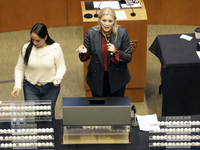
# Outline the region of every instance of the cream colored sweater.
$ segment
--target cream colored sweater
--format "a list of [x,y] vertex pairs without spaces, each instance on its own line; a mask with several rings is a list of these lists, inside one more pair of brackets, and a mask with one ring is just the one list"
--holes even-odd
[[63,53],[59,43],[54,43],[43,48],[37,48],[33,46],[29,59],[28,64],[26,67],[24,64],[24,57],[26,49],[28,46],[30,42],[26,42],[22,47],[22,51],[20,52],[17,64],[15,68],[15,87],[22,89],[22,84],[24,77],[31,83],[33,84],[37,84],[37,82],[47,83],[48,82],[53,82],[55,78],[58,78],[62,79],[66,71],[66,68]]

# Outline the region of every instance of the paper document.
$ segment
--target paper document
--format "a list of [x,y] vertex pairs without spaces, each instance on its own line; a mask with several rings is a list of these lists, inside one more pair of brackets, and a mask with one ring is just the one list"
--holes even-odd
[[146,115],[144,116],[136,115],[138,122],[140,130],[145,131],[147,131],[159,129],[161,128],[159,126],[155,126],[151,125],[150,127],[150,123],[151,124],[158,122],[157,115],[155,114],[153,115]]
[[185,40],[191,41],[193,37],[183,34],[179,37],[182,39],[186,39]]
[[121,7],[124,8],[132,8],[130,7],[135,8],[141,8],[142,7],[140,3],[134,3],[134,4],[130,6],[126,4],[121,4]]
[[200,60],[200,51],[196,51],[197,54]]
[[117,19],[117,20],[122,19],[127,19],[127,17],[124,11],[115,11]]
[[106,7],[111,7],[113,9],[120,9],[120,6],[118,1],[101,1],[103,2],[99,1],[95,1],[94,3],[93,1],[94,8],[98,8],[102,9]]

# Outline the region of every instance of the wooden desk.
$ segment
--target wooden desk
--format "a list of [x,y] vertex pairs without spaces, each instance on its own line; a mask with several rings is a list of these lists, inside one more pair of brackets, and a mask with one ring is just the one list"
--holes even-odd
[[[127,84],[125,92],[125,96],[129,96],[132,103],[133,102],[143,102],[144,100],[144,89],[146,86],[146,66],[147,44],[147,18],[145,6],[143,2],[141,3],[142,7],[143,8],[134,9],[136,16],[132,17],[130,15],[132,11],[131,9],[124,9],[114,10],[117,11],[124,11],[127,17],[127,19],[117,20],[118,25],[127,29],[130,39],[138,40],[137,41],[137,47],[132,56],[132,60],[128,65],[131,76],[131,81]],[[96,10],[86,10],[85,7],[85,3],[83,0],[81,3],[84,33],[84,37],[87,30],[92,27],[97,25],[98,19],[93,17],[90,19],[83,18],[85,14],[89,13],[93,15],[96,13]],[[87,84],[85,78],[86,80],[87,67],[89,63],[89,61],[88,61],[84,63],[84,88],[86,92],[86,97],[91,97],[92,95],[88,85]]]

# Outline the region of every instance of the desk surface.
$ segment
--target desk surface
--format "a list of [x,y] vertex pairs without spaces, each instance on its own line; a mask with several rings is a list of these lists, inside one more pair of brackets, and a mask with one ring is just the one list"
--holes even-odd
[[[131,137],[131,144],[95,144],[71,145],[63,145],[61,144],[62,140],[61,139],[62,135],[61,134],[61,130],[62,120],[54,120],[51,122],[38,122],[37,124],[37,128],[48,128],[53,127],[54,129],[54,142],[55,146],[54,149],[57,150],[133,150],[133,148],[136,150],[146,150],[149,148],[148,145],[148,139],[149,135],[148,132],[145,132],[139,131],[139,128],[132,128]],[[10,129],[10,122],[2,122],[4,123],[0,123],[0,129]],[[4,143],[6,142],[1,142],[0,140],[0,143]],[[13,150],[8,148],[7,150]]]
[[[136,16],[131,16],[130,14],[132,13],[132,9],[117,9],[114,11],[124,11],[127,17],[127,19],[121,19],[117,21],[122,21],[137,20],[147,20],[147,18],[146,9],[143,0],[141,3],[142,8],[140,8],[134,9],[134,11],[136,14]],[[81,1],[82,14],[83,22],[97,22],[98,20],[98,18],[93,17],[89,19],[85,18],[84,15],[88,13],[92,14],[93,16],[96,12],[96,10],[86,10],[85,5],[85,1]],[[99,9],[97,13],[99,13],[100,10]]]
[[[149,133],[147,132],[140,131],[138,127],[136,128],[132,128],[131,137],[131,144],[102,144],[86,145],[88,144],[82,145],[61,145],[61,128],[62,120],[54,120],[51,122],[43,122],[37,123],[38,128],[40,128],[45,127],[43,128],[49,127],[53,127],[54,129],[54,135],[55,141],[54,139],[55,145],[55,150],[149,150],[147,149],[154,150],[165,150],[165,147],[153,148],[149,148]],[[8,128],[9,130],[10,125],[11,124],[7,122],[5,123],[0,123],[0,128],[3,129]],[[194,121],[200,120],[200,115],[193,115],[192,117],[191,115],[191,120]],[[158,120],[161,121],[165,121],[166,117],[158,117]],[[198,147],[193,147],[190,149],[194,149],[196,150],[200,148]]]
[[192,34],[185,34],[193,37],[191,41],[188,41],[184,39],[180,39],[180,37],[182,34],[162,35],[158,35],[149,49],[150,51],[156,55],[159,59],[162,65],[162,67],[179,66],[184,65],[195,65],[199,64],[200,66],[200,60],[196,53],[197,49],[197,42],[200,42],[200,40],[197,40],[195,37],[194,33],[190,33]]

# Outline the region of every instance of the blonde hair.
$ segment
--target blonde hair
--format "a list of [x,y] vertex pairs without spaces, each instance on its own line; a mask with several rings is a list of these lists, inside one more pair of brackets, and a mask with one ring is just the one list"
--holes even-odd
[[102,17],[102,16],[106,15],[110,15],[113,19],[114,20],[114,24],[112,28],[113,35],[114,34],[118,35],[117,34],[117,30],[119,26],[117,24],[115,11],[111,8],[110,7],[106,7],[104,8],[100,11],[100,12],[98,16],[98,26],[94,27],[95,30],[99,31],[101,29],[101,25],[100,20]]

